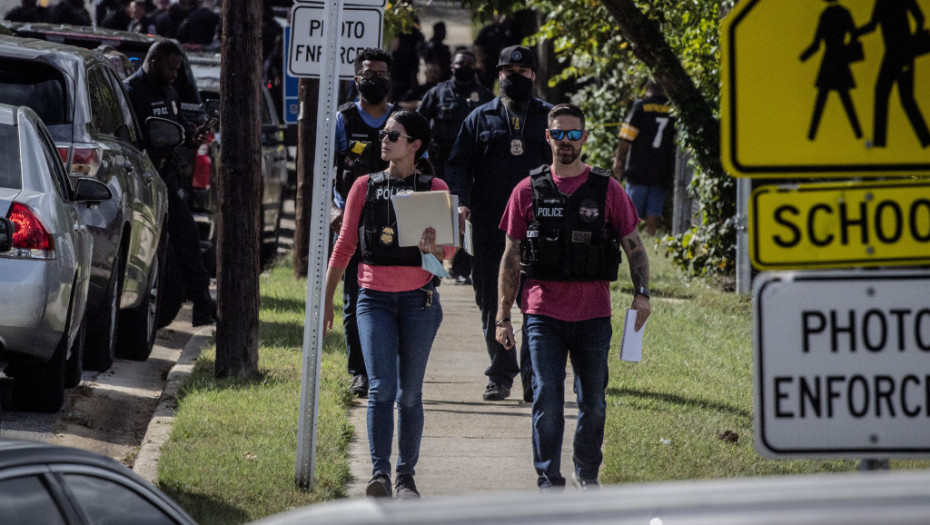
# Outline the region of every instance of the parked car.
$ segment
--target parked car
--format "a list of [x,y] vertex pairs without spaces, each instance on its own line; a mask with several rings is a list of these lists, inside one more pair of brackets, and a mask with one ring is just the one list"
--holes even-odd
[[[94,322],[88,328],[84,366],[89,369],[106,370],[111,366],[115,355],[142,360],[149,356],[155,338],[159,290],[167,240],[167,189],[144,150],[143,136],[121,82],[108,60],[99,53],[72,46],[30,39],[0,36],[0,102],[30,106],[44,120],[66,166],[72,189],[82,177],[98,180],[109,187],[114,198],[95,207],[83,207],[80,214],[95,241],[87,309]],[[176,146],[184,134],[179,125],[162,121],[155,132],[150,128],[150,137]]]
[[148,482],[117,461],[88,451],[42,443],[0,439],[0,516],[4,523],[23,525],[42,525],[55,524],[70,525],[99,524],[196,525],[194,520],[176,503]]
[[90,279],[93,240],[82,219],[83,212],[113,198],[110,188],[93,179],[79,178],[72,189],[54,141],[37,114],[28,107],[0,104],[0,217],[4,217],[2,245],[0,249],[0,361],[6,375],[13,378],[13,402],[16,409],[56,412],[63,404],[65,388],[80,383],[85,332],[88,322],[86,306]]
[[858,525],[890,524],[901,525],[924,525],[930,516],[930,470],[798,476],[777,476],[735,479],[697,480],[605,486],[598,490],[577,491],[567,487],[564,491],[534,492],[491,492],[408,501],[384,501],[378,498],[344,500],[307,506],[254,521],[249,525],[297,525],[323,523],[330,525],[373,525],[377,524],[434,525],[557,525]]
[[[285,143],[285,126],[281,123],[271,95],[266,86],[261,85],[262,157],[262,175],[263,181],[261,258],[263,267],[271,262],[276,254],[280,230],[280,224],[284,201],[289,190],[288,183],[287,154]],[[220,86],[221,56],[216,53],[188,52],[188,59],[202,99],[206,101],[221,99]],[[214,158],[219,159],[218,149],[220,137],[217,133],[214,143],[217,150]],[[214,167],[218,169],[218,163],[214,163]]]
[[[126,56],[134,69],[141,67],[150,46],[165,37],[85,26],[76,26],[40,23],[4,23],[18,37],[33,38],[90,49],[113,50]],[[215,273],[216,224],[215,220],[216,200],[214,191],[198,187],[199,180],[194,177],[197,164],[197,150],[190,148],[177,148],[173,153],[173,159],[180,175],[179,181],[187,197],[187,204],[195,219],[205,264],[211,273]],[[175,257],[169,242],[165,263],[165,279],[159,297],[158,313],[156,327],[166,326],[174,319],[187,297],[183,278],[176,268]],[[203,124],[208,118],[186,56],[174,84],[179,97],[181,114],[187,120],[196,124]]]

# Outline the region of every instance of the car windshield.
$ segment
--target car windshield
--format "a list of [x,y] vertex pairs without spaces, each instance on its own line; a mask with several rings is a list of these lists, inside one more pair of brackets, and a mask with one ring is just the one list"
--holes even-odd
[[0,60],[0,102],[12,105],[25,105],[34,110],[48,126],[65,123],[67,119],[65,108],[65,92],[60,75],[51,68],[41,67],[34,63],[28,63],[16,60]]
[[15,189],[22,189],[22,182],[20,170],[20,161],[18,135],[17,127],[9,126],[0,126],[0,144],[4,145],[0,150],[0,187]]

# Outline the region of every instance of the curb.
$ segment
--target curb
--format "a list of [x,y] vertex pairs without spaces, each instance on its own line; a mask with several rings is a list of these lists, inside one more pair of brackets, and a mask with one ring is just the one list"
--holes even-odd
[[199,357],[203,349],[213,343],[215,326],[207,326],[195,332],[184,347],[178,360],[169,372],[158,404],[149,423],[138,454],[133,464],[132,470],[151,483],[156,485],[158,476],[157,467],[162,447],[169,439],[171,427],[177,410],[177,394],[180,388],[192,372],[195,360]]

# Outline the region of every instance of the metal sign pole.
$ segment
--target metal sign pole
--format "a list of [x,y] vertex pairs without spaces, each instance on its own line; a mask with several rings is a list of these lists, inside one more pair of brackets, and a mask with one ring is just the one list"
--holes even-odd
[[736,292],[742,294],[751,293],[751,266],[749,254],[747,220],[748,222],[748,209],[751,192],[751,180],[739,178],[737,182],[737,192],[736,241]]
[[[297,487],[312,492],[314,475],[320,375],[323,335],[323,317],[321,313],[324,304],[325,280],[329,235],[329,210],[332,197],[333,161],[333,139],[335,132],[335,114],[338,101],[338,75],[337,70],[340,30],[342,26],[343,0],[325,2],[323,14],[325,27],[330,29],[324,31],[324,44],[322,52],[323,74],[320,81],[314,171],[310,220],[310,252],[308,260],[303,349],[303,372],[301,384],[296,479]],[[306,108],[300,107],[300,118],[305,114]]]

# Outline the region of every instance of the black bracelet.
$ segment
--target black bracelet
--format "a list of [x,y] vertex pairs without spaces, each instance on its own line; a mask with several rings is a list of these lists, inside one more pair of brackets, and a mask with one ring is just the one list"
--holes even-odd
[[505,323],[509,323],[510,321],[510,317],[496,320],[495,325],[497,327],[503,327]]

